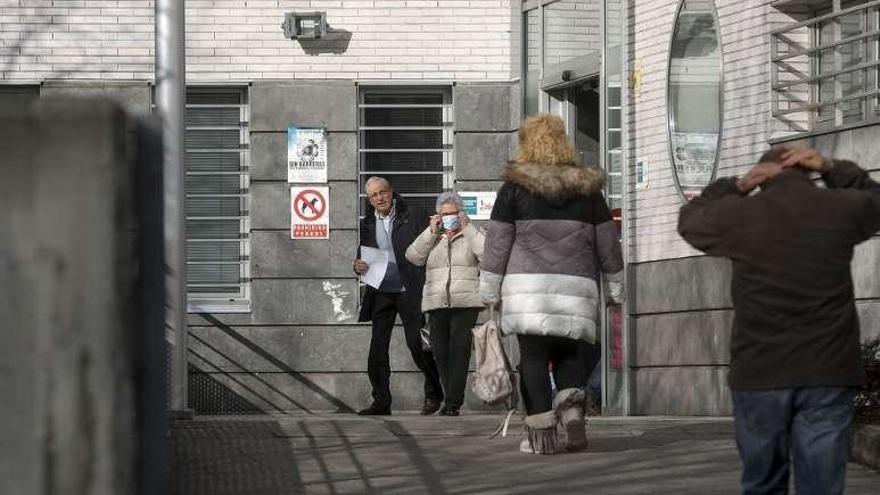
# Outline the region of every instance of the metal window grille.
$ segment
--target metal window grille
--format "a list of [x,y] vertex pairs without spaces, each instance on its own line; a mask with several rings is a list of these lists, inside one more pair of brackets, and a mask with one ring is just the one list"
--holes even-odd
[[824,9],[788,14],[794,18],[804,18],[771,32],[771,108],[774,121],[774,138],[837,130],[877,121],[880,117],[880,60],[878,46],[880,42],[880,1],[845,1],[828,1]]
[[392,87],[388,88],[362,88],[359,97],[359,192],[360,216],[364,214],[367,202],[363,184],[371,176],[382,176],[389,180],[398,194],[405,198],[410,205],[418,206],[429,212],[434,211],[436,198],[441,192],[451,190],[453,182],[453,111],[449,88]]
[[249,311],[249,235],[250,229],[249,206],[249,111],[246,88],[189,87],[186,96],[186,184],[187,278],[188,307],[191,312]]
[[605,133],[606,141],[605,149],[607,154],[605,158],[605,168],[608,178],[606,186],[606,194],[610,208],[621,208],[623,204],[623,186],[624,180],[622,163],[623,159],[622,136],[622,104],[620,78],[618,74],[613,81],[607,79],[606,97],[605,101],[606,107]]

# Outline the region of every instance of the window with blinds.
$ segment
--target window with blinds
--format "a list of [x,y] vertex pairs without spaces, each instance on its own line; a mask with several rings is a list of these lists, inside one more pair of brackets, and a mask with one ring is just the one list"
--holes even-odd
[[241,312],[249,311],[249,167],[249,120],[246,88],[189,87],[186,96],[186,180],[187,282],[188,304],[190,312]]
[[432,212],[435,208],[436,197],[442,192],[451,190],[453,179],[453,112],[449,88],[416,88],[408,87],[378,88],[362,87],[359,97],[359,179],[360,212],[363,216],[367,203],[363,184],[371,176],[383,176],[391,182],[396,192],[406,199],[408,204],[423,208],[427,212]]

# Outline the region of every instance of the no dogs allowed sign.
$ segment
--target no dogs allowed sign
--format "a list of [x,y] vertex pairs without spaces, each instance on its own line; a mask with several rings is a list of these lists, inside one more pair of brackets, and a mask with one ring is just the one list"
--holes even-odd
[[291,201],[291,239],[329,239],[329,187],[290,187]]

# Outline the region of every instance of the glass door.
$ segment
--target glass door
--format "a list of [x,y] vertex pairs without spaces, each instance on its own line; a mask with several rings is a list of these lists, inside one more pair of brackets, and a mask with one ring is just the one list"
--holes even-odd
[[[621,234],[621,249],[625,265],[628,257],[625,210],[625,173],[626,168],[625,137],[625,115],[623,111],[627,90],[622,69],[625,55],[623,48],[624,33],[625,5],[621,0],[605,0],[602,4],[602,68],[600,73],[601,125],[601,163],[607,175],[605,194],[615,222]],[[607,415],[628,415],[630,407],[630,381],[627,334],[627,301],[617,305],[605,300],[603,324],[603,412]]]

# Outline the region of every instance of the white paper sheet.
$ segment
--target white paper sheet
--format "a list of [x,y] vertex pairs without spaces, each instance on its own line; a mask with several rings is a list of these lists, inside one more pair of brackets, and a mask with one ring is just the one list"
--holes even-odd
[[367,247],[361,247],[361,260],[365,261],[369,266],[369,270],[360,277],[361,281],[367,285],[378,289],[385,276],[388,262],[388,253],[383,250]]

